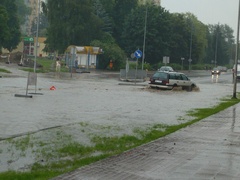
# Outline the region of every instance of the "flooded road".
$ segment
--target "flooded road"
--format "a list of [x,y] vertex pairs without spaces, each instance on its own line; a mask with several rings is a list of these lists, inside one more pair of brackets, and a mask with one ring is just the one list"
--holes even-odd
[[[1,117],[0,138],[2,139],[27,133],[58,126],[63,126],[76,123],[85,122],[92,124],[105,124],[130,127],[143,126],[149,124],[161,123],[170,125],[179,123],[178,119],[186,114],[186,111],[197,108],[210,107],[216,104],[223,96],[231,95],[232,91],[232,84],[220,84],[212,83],[210,78],[208,83],[201,84],[198,78],[194,79],[201,90],[196,92],[176,91],[169,91],[153,90],[143,86],[122,86],[118,85],[119,81],[114,79],[101,79],[97,78],[93,79],[89,78],[88,79],[76,78],[67,80],[43,78],[38,77],[38,85],[37,92],[43,93],[43,95],[34,95],[33,98],[20,98],[14,97],[14,94],[26,94],[26,78],[5,78],[1,79],[1,89],[0,93],[1,101],[0,107],[1,111]],[[52,91],[48,88],[53,86],[57,89]],[[30,87],[30,93],[35,91],[34,87]]]
[[[0,91],[0,140],[0,171],[26,169],[33,163],[41,160],[42,157],[30,149],[25,156],[21,156],[22,151],[18,151],[16,144],[10,151],[8,148],[14,146],[7,139],[13,137],[24,138],[29,135],[32,141],[45,142],[57,146],[61,146],[62,141],[68,141],[66,137],[71,136],[72,139],[84,145],[91,145],[91,136],[114,136],[126,134],[131,135],[137,129],[146,129],[156,124],[164,124],[168,125],[179,124],[192,119],[186,115],[186,112],[198,108],[205,108],[214,106],[224,97],[232,95],[233,87],[231,74],[221,75],[216,82],[211,76],[190,78],[198,85],[200,90],[189,92],[178,90],[168,91],[149,89],[146,82],[139,86],[129,86],[119,85],[119,80],[115,77],[108,77],[110,75],[93,72],[89,74],[73,74],[72,79],[69,73],[60,75],[52,74],[48,75],[38,74],[37,83],[37,92],[44,95],[33,95],[33,98],[14,97],[15,94],[26,94],[27,73],[21,71],[21,75],[17,77],[6,77],[0,78],[0,82],[1,86]],[[60,140],[54,140],[55,135],[60,133],[64,135]],[[35,92],[35,86],[29,86],[29,93]],[[33,148],[39,148],[40,144],[34,143]],[[54,86],[57,90],[50,90],[50,86]]]

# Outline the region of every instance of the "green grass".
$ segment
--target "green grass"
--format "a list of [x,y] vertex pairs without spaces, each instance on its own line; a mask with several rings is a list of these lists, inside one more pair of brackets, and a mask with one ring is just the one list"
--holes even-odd
[[[140,145],[145,144],[172,133],[180,129],[188,126],[223,110],[240,102],[239,99],[224,98],[218,105],[210,108],[202,108],[196,109],[192,111],[187,112],[188,116],[192,117],[192,120],[185,123],[180,124],[171,126],[162,124],[157,124],[149,128],[143,130],[141,129],[134,129],[134,135],[124,135],[120,137],[116,136],[111,137],[97,136],[92,137],[93,146],[84,146],[78,143],[71,140],[72,136],[67,138],[69,143],[64,144],[59,148],[55,149],[51,149],[50,152],[46,151],[47,152],[43,151],[45,156],[49,159],[57,154],[59,160],[51,163],[46,162],[42,163],[35,163],[32,167],[31,172],[17,172],[11,171],[0,173],[0,179],[14,179],[18,180],[33,179],[48,179],[56,176],[73,170],[79,167],[87,165],[105,158],[114,155],[119,154],[127,150],[131,149]],[[24,138],[26,139],[21,140],[19,144],[14,141],[14,145],[15,144],[21,149],[26,146],[30,143],[29,137]],[[59,133],[58,136],[62,136]]]
[[0,67],[0,72],[7,73],[11,73],[11,72],[5,69],[1,68]]
[[[36,63],[42,65],[42,67],[40,68],[36,68],[36,73],[42,73],[55,72],[55,65],[56,61],[42,58],[38,58],[36,62],[38,62]],[[20,69],[28,72],[34,72],[34,68],[22,68]],[[60,72],[69,72],[69,69],[64,66],[61,66],[61,68]],[[62,63],[64,63],[63,60]]]

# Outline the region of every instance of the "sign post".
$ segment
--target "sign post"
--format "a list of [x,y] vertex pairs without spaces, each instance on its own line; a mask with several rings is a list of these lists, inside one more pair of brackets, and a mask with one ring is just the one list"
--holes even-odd
[[136,83],[137,73],[138,59],[142,57],[142,51],[138,50],[137,50],[134,52],[134,56],[137,58],[136,65],[135,80],[135,85]]
[[164,56],[163,58],[163,62],[165,65],[166,67],[166,64],[170,62],[170,58],[168,56]]
[[129,62],[127,58],[126,63],[126,81],[128,78],[129,66]]
[[187,60],[189,61],[189,72],[190,70],[192,59]]

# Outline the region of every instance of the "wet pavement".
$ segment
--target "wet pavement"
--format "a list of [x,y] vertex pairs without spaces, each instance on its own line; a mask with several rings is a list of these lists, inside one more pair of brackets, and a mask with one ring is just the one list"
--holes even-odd
[[152,142],[136,148],[116,156],[108,158],[66,174],[60,176],[55,178],[57,180],[100,180],[104,179],[119,180],[127,179],[130,180],[184,180],[188,179],[197,180],[213,179],[222,180],[239,180],[240,176],[240,112],[240,104],[238,104],[188,127]]

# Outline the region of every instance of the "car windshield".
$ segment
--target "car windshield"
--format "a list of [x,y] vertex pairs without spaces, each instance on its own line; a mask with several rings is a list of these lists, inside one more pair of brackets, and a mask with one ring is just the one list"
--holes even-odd
[[164,66],[159,69],[161,71],[173,71],[173,68],[168,66]]
[[213,70],[220,70],[217,68],[213,68]]
[[154,78],[167,79],[168,78],[168,74],[163,72],[156,72],[153,76]]

